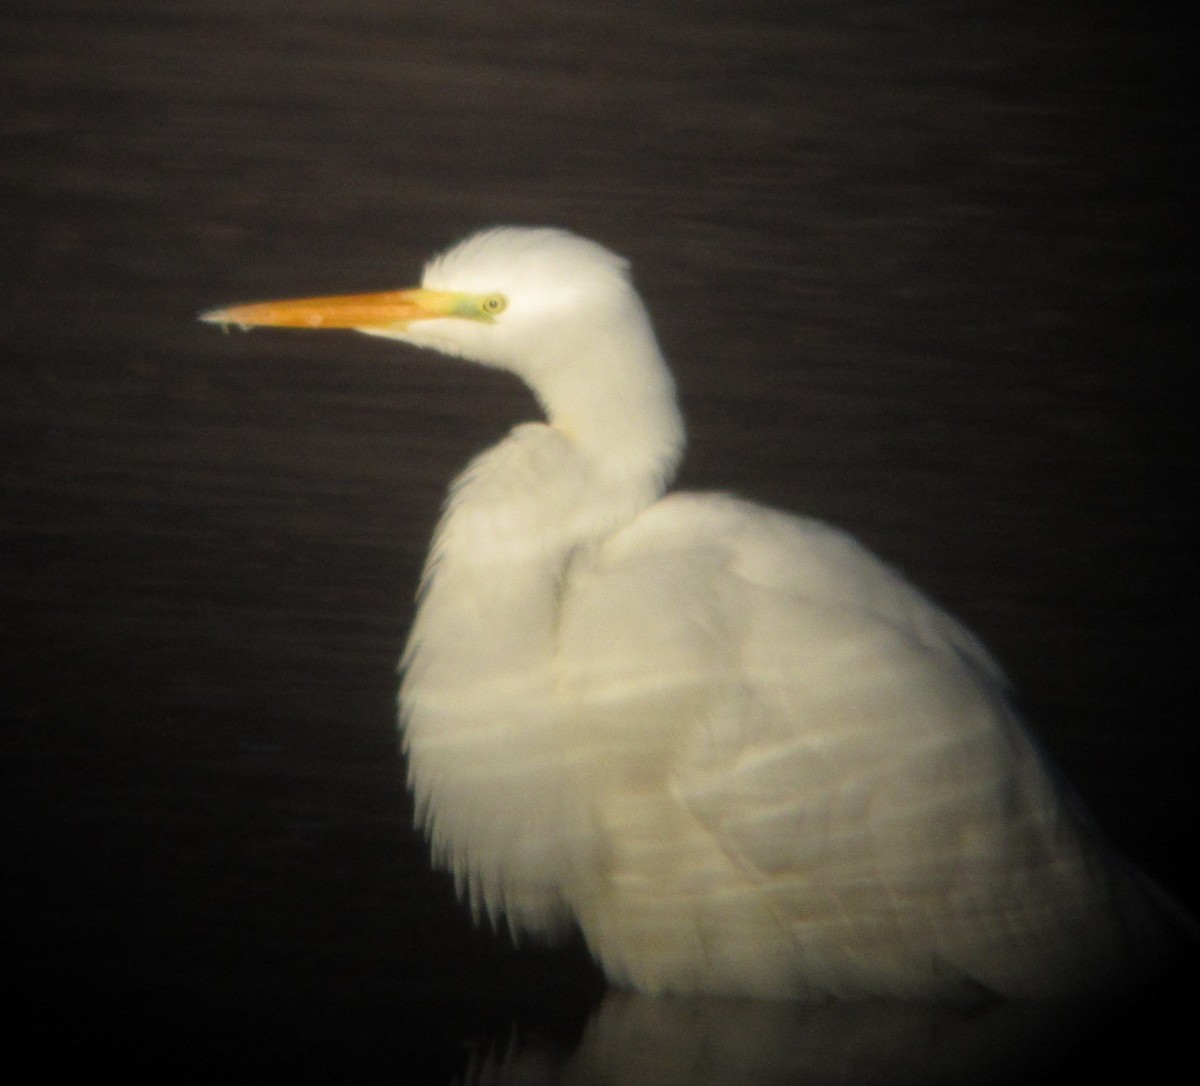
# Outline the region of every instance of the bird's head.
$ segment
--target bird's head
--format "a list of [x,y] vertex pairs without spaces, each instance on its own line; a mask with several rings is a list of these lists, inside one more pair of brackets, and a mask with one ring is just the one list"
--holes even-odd
[[309,328],[348,328],[512,370],[536,387],[548,378],[547,369],[592,354],[597,337],[652,336],[643,308],[630,282],[627,262],[598,244],[559,229],[500,227],[476,233],[427,262],[419,288],[380,293],[309,298],[233,306],[202,314],[202,320],[223,324]]

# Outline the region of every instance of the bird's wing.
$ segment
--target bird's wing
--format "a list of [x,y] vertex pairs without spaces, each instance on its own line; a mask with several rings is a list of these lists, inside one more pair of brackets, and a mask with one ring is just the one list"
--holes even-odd
[[[674,541],[676,569],[701,561],[707,599],[692,624],[721,627],[713,642],[733,645],[734,656],[713,663],[695,690],[692,723],[676,746],[671,788],[721,848],[771,899],[779,918],[793,929],[811,979],[827,962],[830,991],[886,987],[889,969],[897,992],[968,981],[1004,991],[1041,990],[1107,933],[1093,931],[1103,910],[1093,847],[1014,714],[999,667],[968,632],[847,536],[826,527],[727,499],[680,497],[660,504],[672,525],[640,524],[646,537],[621,540],[633,560],[657,538]],[[686,521],[693,521],[692,548],[683,545]]]

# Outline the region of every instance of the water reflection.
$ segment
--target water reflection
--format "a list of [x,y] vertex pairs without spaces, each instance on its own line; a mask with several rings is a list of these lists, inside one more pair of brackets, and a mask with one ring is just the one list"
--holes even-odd
[[792,1086],[797,1083],[866,1086],[939,1086],[957,1083],[992,1084],[1023,1080],[1065,1057],[1086,1019],[1006,1003],[972,1008],[875,1002],[871,1003],[814,1005],[783,1002],[686,998],[659,999],[615,992],[609,993],[591,1017],[576,1050],[565,1055],[537,1038],[513,1038],[503,1050],[475,1058],[466,1074],[463,1086],[545,1086],[549,1083],[636,1086],[704,1086],[737,1083],[741,1086]]

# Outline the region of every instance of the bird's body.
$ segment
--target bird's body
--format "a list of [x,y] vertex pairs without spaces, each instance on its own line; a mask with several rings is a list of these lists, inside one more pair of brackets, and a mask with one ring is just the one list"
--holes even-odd
[[513,370],[537,393],[548,420],[523,425],[474,460],[454,484],[424,572],[419,607],[404,660],[400,715],[412,787],[438,863],[451,870],[471,907],[522,932],[550,936],[576,923],[611,980],[649,992],[719,993],[765,997],[952,996],[984,990],[1011,996],[1067,995],[1134,966],[1156,939],[1157,919],[1133,869],[1107,851],[1073,801],[1055,781],[1013,710],[1001,671],[973,636],[843,532],[722,495],[664,494],[684,446],[673,384],[623,260],[564,231],[507,229],[478,234],[429,264],[421,290],[393,296],[387,320],[354,316],[309,318],[286,302],[219,311],[210,320],[351,327]]

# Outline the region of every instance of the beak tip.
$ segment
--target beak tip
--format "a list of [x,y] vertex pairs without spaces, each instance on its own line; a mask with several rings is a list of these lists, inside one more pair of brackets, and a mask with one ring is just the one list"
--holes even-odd
[[202,322],[219,326],[226,333],[231,325],[235,326],[243,331],[247,331],[250,325],[238,319],[233,309],[216,309],[199,313],[196,318]]

